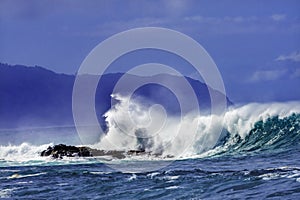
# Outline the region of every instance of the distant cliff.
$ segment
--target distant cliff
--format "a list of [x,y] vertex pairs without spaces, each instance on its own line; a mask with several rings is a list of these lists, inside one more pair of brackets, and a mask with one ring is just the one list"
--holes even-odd
[[[23,127],[60,126],[73,125],[72,106],[72,93],[75,75],[59,74],[38,66],[34,67],[30,67],[19,65],[12,66],[7,64],[0,64],[0,129],[5,129]],[[107,74],[102,76],[98,85],[95,101],[96,110],[100,122],[104,127],[104,121],[101,116],[110,108],[111,98],[110,96],[117,81],[123,76],[120,72],[115,74]],[[166,108],[168,112],[176,114],[180,109],[178,102],[173,94],[167,88],[161,87],[155,84],[150,84],[141,88],[136,91],[136,95],[146,97],[149,101],[162,104]],[[196,91],[199,103],[201,109],[205,109],[210,107],[210,98],[207,86],[199,81],[187,78],[192,87]],[[178,77],[164,74],[153,77],[141,77],[133,75],[129,76],[133,82],[148,79],[164,79],[173,83],[177,82]],[[218,91],[214,91],[215,95],[222,96]],[[90,78],[96,78],[96,76],[86,75]],[[232,104],[228,99],[228,104]]]

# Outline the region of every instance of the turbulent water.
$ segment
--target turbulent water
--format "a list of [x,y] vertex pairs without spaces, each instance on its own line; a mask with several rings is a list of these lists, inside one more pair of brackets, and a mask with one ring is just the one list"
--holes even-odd
[[[49,157],[40,157],[38,153],[50,145],[60,143],[79,145],[80,139],[74,127],[46,128],[27,130],[0,131],[0,198],[59,199],[89,198],[94,199],[241,199],[250,198],[257,199],[271,198],[280,199],[300,199],[300,102],[258,104],[254,103],[230,108],[223,116],[209,116],[188,114],[179,118],[175,116],[166,118],[166,114],[159,107],[155,107],[149,112],[141,105],[135,102],[132,106],[125,99],[121,99],[119,103],[105,114],[109,130],[91,147],[102,149],[116,149],[121,150],[144,149],[150,154],[139,156],[130,156],[120,160],[107,157],[75,158],[67,158],[56,160]],[[128,113],[126,108],[130,108],[129,112],[131,119],[127,118]]]

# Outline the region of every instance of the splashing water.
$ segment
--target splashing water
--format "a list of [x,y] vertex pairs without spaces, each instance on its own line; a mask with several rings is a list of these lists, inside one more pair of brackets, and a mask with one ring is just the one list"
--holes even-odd
[[[260,121],[264,123],[269,119],[276,116],[281,119],[291,116],[294,113],[300,113],[300,102],[278,103],[251,103],[246,105],[229,108],[227,112],[222,116],[214,116],[204,115],[196,116],[192,112],[183,116],[166,116],[166,112],[160,107],[156,105],[150,108],[139,102],[126,97],[116,95],[113,97],[119,100],[117,104],[105,114],[108,129],[106,135],[101,138],[99,143],[93,146],[102,149],[116,149],[120,150],[143,149],[150,152],[159,153],[163,155],[171,155],[179,158],[198,155],[207,151],[213,148],[222,140],[227,137],[227,144],[238,142],[233,139],[237,137],[241,140],[245,140],[251,131],[256,125]],[[223,131],[220,136],[220,127],[222,127]],[[295,115],[295,116],[299,122],[299,115]],[[281,122],[274,122],[275,128],[277,123]],[[228,134],[231,139],[228,140]]]
[[[105,135],[100,138],[99,142],[94,145],[89,145],[93,148],[108,150],[144,150],[160,156],[157,159],[164,159],[171,155],[177,159],[199,157],[204,157],[214,155],[222,155],[225,153],[233,153],[258,152],[267,149],[289,148],[289,146],[300,143],[300,102],[274,103],[252,103],[240,106],[230,107],[226,113],[222,116],[196,115],[193,113],[189,113],[183,116],[168,116],[162,107],[158,105],[152,105],[151,107],[133,99],[127,97],[114,95],[118,102],[105,114],[108,129]],[[42,145],[33,145],[29,137],[27,142],[20,145],[4,145],[0,146],[0,161],[19,162],[44,161],[38,154],[52,144],[48,144],[49,138],[45,137],[48,140]],[[220,126],[223,130],[220,134]],[[148,156],[143,159],[149,159]]]

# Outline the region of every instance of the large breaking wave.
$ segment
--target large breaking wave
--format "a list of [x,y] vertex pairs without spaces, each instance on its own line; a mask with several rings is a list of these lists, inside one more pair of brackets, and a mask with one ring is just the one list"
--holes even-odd
[[[166,116],[159,106],[150,109],[137,101],[131,100],[127,97],[115,96],[119,103],[117,104],[105,114],[108,129],[106,135],[101,138],[99,143],[93,146],[102,149],[116,149],[120,150],[143,149],[147,151],[161,154],[164,156],[187,157],[205,154],[214,148],[214,153],[238,151],[252,151],[265,149],[286,147],[295,144],[299,144],[300,132],[299,124],[300,122],[300,102],[276,103],[252,103],[241,106],[230,107],[226,113],[222,116],[201,115],[196,116],[192,113],[182,116]],[[220,127],[224,130],[220,133]]]
[[[213,121],[210,115],[196,116],[192,113],[182,116],[168,116],[159,105],[155,105],[150,108],[134,100],[129,101],[129,97],[115,96],[118,101],[105,115],[108,128],[106,134],[101,137],[97,143],[91,146],[95,148],[107,150],[125,150],[141,149],[159,156],[162,159],[172,156],[179,159],[186,158],[233,154],[258,153],[262,151],[284,150],[296,146],[300,144],[300,102],[272,103],[252,103],[240,106],[230,107],[224,116],[214,116]],[[0,146],[0,162],[12,161],[45,160],[38,157],[41,151],[46,148],[49,144],[31,146],[30,142],[19,145],[7,145]],[[220,127],[224,128],[221,134],[218,131]]]

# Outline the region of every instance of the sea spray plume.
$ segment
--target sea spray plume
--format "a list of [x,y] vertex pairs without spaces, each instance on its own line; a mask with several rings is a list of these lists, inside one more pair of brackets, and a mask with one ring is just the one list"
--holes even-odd
[[133,99],[119,95],[112,95],[112,97],[116,99],[118,103],[115,104],[109,111],[104,114],[106,121],[108,129],[106,135],[102,137],[100,143],[94,146],[100,149],[119,150],[123,150],[142,149],[149,151],[154,151],[162,147],[158,144],[160,141],[157,134],[165,125],[165,120],[166,114],[157,104],[149,108]]
[[[219,136],[216,129],[216,126],[211,126],[211,116],[198,116],[191,112],[183,116],[164,116],[167,114],[159,109],[150,109],[141,103],[128,97],[117,95],[112,95],[119,102],[115,105],[105,115],[108,129],[106,134],[95,147],[101,149],[114,150],[112,149],[122,150],[141,149],[155,153],[159,153],[165,156],[170,155],[175,156],[180,156],[188,154],[194,154],[194,150],[195,141],[201,141],[208,140],[202,144],[198,144],[203,150],[212,148]],[[216,134],[212,136],[207,134],[215,130]],[[195,136],[195,130],[200,128],[200,130]],[[218,126],[222,124],[220,120]],[[201,122],[200,127],[198,127],[199,122]]]
[[[108,130],[106,134],[96,146],[99,148],[110,149],[119,149],[126,150],[143,148],[147,151],[160,152],[165,156],[169,155],[176,156],[180,155],[181,159],[205,153],[210,150],[217,151],[218,148],[213,149],[218,141],[225,138],[219,138],[219,128],[222,127],[227,134],[228,132],[230,138],[222,148],[224,150],[226,147],[234,145],[237,141],[236,136],[243,140],[252,130],[257,122],[262,121],[264,122],[272,117],[277,116],[281,119],[285,117],[290,116],[294,113],[300,113],[300,102],[274,103],[253,103],[242,106],[232,107],[226,112],[224,118],[215,116],[213,125],[209,126],[211,115],[196,116],[192,113],[187,114],[181,118],[177,116],[169,116],[164,126],[157,135],[151,135],[151,129],[143,128],[151,119],[149,117],[148,109],[139,102],[131,101],[131,106],[129,106],[132,118],[139,124],[128,122],[129,118],[123,118],[124,115],[128,117],[127,110],[129,101],[128,97],[117,96],[113,96],[118,99],[119,103],[115,105],[113,109],[109,110],[105,115],[108,125]],[[126,135],[120,128],[122,129],[134,133],[131,135]],[[182,126],[184,131],[176,132],[178,126]],[[117,127],[114,121],[118,118],[120,118]],[[196,128],[196,134],[193,133]]]
[[148,133],[147,135],[147,129],[145,128],[140,128],[136,130],[135,133],[137,140],[137,149],[140,151],[145,151],[147,149],[151,149],[153,147],[154,143],[153,138],[151,137],[147,137]]

